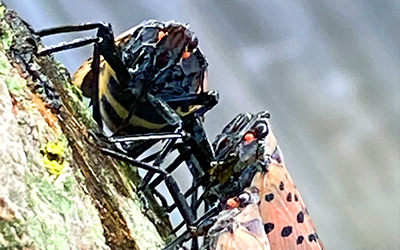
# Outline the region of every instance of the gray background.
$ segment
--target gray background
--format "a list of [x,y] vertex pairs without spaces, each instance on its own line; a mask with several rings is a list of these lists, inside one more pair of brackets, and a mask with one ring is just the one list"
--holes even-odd
[[[212,140],[226,123],[239,112],[256,112],[269,109],[272,116],[271,122],[283,151],[287,165],[308,207],[320,236],[328,249],[399,249],[399,96],[399,60],[400,31],[399,26],[400,2],[395,0],[369,1],[346,0],[300,1],[267,0],[261,1],[173,1],[149,0],[145,1],[65,0],[5,0],[6,5],[18,11],[36,29],[92,21],[106,21],[112,23],[116,35],[146,19],[175,20],[189,23],[199,38],[201,47],[209,62],[210,87],[220,92],[220,104],[206,116],[205,127]],[[73,73],[91,53],[91,47],[61,53],[57,56]],[[71,38],[69,35],[44,40],[48,45]]]

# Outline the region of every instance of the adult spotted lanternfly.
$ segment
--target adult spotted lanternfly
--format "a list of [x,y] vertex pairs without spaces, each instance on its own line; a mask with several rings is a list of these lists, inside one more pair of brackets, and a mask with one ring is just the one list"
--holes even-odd
[[178,130],[182,125],[181,118],[189,114],[202,115],[216,104],[217,98],[215,91],[206,91],[206,74],[207,62],[197,46],[198,40],[187,26],[171,21],[166,23],[150,20],[122,34],[114,39],[110,25],[102,23],[86,24],[47,29],[35,32],[41,37],[58,33],[98,29],[97,37],[90,37],[40,50],[39,55],[44,55],[89,44],[95,43],[93,57],[83,64],[76,73],[74,83],[81,87],[83,94],[91,99],[93,107],[94,118],[101,127],[105,125],[116,135],[136,134],[159,131],[171,131],[171,126]]
[[[201,117],[217,103],[218,96],[216,91],[207,91],[206,73],[207,63],[198,46],[198,40],[186,25],[175,22],[162,22],[150,20],[128,31],[114,39],[110,25],[102,23],[85,24],[47,29],[35,32],[41,37],[59,33],[97,29],[97,36],[78,40],[43,49],[37,53],[41,56],[94,43],[93,58],[84,63],[75,75],[75,83],[80,86],[84,94],[90,98],[93,109],[93,115],[100,128],[107,128],[112,131],[112,136],[105,136],[101,133],[96,136],[103,152],[131,163],[148,171],[144,177],[139,190],[149,190],[162,204],[167,214],[177,207],[184,220],[173,230],[177,230],[184,225],[194,227],[197,223],[197,210],[203,200],[198,199],[198,188],[207,183],[210,164],[213,159],[213,151],[202,126]],[[192,176],[192,186],[183,194],[171,174],[171,173],[185,161]],[[163,181],[175,203],[169,205],[164,196],[155,190]],[[164,159],[173,151],[178,151],[178,156],[168,165],[163,167]],[[162,143],[162,149],[148,155],[144,155],[155,143]],[[197,249],[197,243],[193,242],[192,248]],[[170,245],[168,249],[173,249],[175,243]],[[177,244],[184,242],[182,237]]]
[[314,226],[302,199],[285,165],[282,154],[280,150],[275,137],[268,122],[269,114],[266,112],[262,112],[255,115],[249,114],[240,114],[226,126],[222,134],[218,136],[214,144],[216,149],[216,156],[225,161],[231,163],[233,169],[238,168],[237,172],[241,171],[241,176],[251,179],[248,183],[242,182],[246,186],[256,187],[259,191],[261,201],[259,207],[265,231],[268,237],[272,250],[304,249],[311,250],[324,249],[322,244],[315,231]]

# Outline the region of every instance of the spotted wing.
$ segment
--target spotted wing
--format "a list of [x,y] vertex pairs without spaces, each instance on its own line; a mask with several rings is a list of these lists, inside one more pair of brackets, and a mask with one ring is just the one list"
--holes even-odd
[[268,166],[268,171],[264,173],[257,173],[252,182],[252,186],[257,187],[260,191],[260,211],[264,226],[265,232],[267,233],[271,246],[271,250],[311,250],[324,249],[323,245],[315,231],[314,226],[302,199],[285,165],[274,162]]

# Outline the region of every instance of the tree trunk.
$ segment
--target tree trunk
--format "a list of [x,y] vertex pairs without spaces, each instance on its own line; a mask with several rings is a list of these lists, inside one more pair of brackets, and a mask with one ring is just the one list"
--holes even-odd
[[[167,216],[156,217],[162,214],[162,209],[153,204],[152,210],[143,215],[140,200],[134,189],[140,181],[137,169],[103,155],[98,150],[92,139],[88,135],[87,128],[94,128],[95,124],[80,97],[80,90],[71,84],[67,70],[51,57],[36,58],[33,52],[36,46],[42,46],[29,27],[13,12],[0,3],[0,249],[160,249],[170,234],[170,226]],[[63,106],[57,108],[58,98],[48,100],[47,88],[54,91],[53,96],[59,95]]]

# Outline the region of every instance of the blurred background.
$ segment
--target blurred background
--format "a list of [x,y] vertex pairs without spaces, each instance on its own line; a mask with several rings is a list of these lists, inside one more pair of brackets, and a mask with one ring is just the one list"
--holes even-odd
[[[400,85],[400,2],[395,0],[373,1],[340,0],[304,1],[196,1],[192,0],[180,1],[150,0],[145,1],[67,0],[3,0],[9,7],[14,9],[36,29],[86,22],[104,21],[112,23],[116,35],[146,19],[173,20],[191,24],[191,28],[198,36],[201,48],[209,63],[210,88],[220,91],[220,103],[206,115],[205,127],[211,141],[237,113],[269,110],[271,114],[271,123],[283,151],[288,168],[302,195],[313,219],[318,233],[328,249],[400,249],[399,220],[399,203]],[[91,54],[92,46],[60,53],[56,57],[67,66],[72,74]],[[82,34],[52,37],[44,40],[47,45],[80,37]]]

